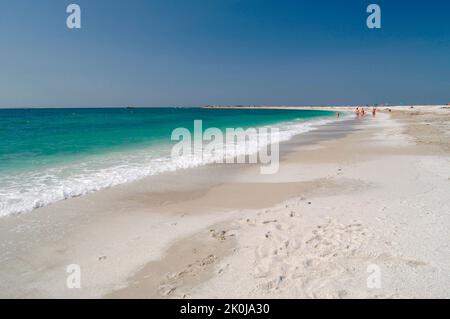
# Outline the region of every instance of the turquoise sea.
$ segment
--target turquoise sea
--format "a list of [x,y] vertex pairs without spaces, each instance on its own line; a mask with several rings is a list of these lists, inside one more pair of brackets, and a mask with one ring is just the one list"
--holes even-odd
[[290,110],[181,108],[113,108],[61,109],[0,109],[0,216],[28,211],[51,203],[152,175],[174,170],[187,168],[207,163],[192,162],[189,157],[175,162],[170,158],[170,149],[176,142],[171,140],[172,131],[179,127],[184,127],[192,131],[194,120],[203,120],[203,130],[213,126],[222,129],[272,126],[281,129],[280,141],[289,139],[293,136],[312,130],[317,126],[334,119],[334,112],[322,111]]

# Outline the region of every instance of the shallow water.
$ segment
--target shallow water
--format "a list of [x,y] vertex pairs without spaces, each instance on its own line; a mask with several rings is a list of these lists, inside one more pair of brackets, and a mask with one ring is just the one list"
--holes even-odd
[[[171,140],[171,133],[175,128],[184,127],[193,132],[194,120],[203,120],[203,130],[211,127],[224,128],[275,127],[280,128],[279,141],[286,141],[298,134],[312,130],[315,125],[326,123],[334,118],[334,112],[301,110],[176,108],[104,108],[100,109],[0,109],[0,216],[28,211],[61,200],[132,181],[151,175],[210,163],[212,158],[204,158],[200,161],[188,156],[179,158],[175,162],[170,156],[170,150],[176,142]],[[256,150],[236,145],[237,152],[246,153]]]

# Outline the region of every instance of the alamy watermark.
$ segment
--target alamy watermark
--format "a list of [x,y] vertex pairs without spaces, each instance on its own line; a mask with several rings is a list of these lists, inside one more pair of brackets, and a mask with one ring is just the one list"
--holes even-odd
[[[66,13],[70,13],[66,20],[66,24],[69,29],[81,29],[81,9],[80,5],[76,4],[69,4],[66,9]],[[367,17],[366,24],[369,29],[381,29],[381,7],[377,4],[371,4],[366,7],[366,12],[371,14]]]
[[69,4],[66,9],[66,13],[70,13],[66,20],[66,24],[69,29],[80,29],[81,27],[81,7],[77,4]]
[[377,4],[370,4],[367,8],[367,13],[370,13],[366,21],[367,27],[370,29],[380,29],[381,27],[381,9],[379,5]]
[[261,164],[260,171],[261,174],[274,174],[278,172],[279,166],[279,129],[270,127],[250,128],[245,129],[241,128],[226,128],[224,131],[218,128],[210,127],[203,131],[203,124],[202,120],[195,120],[193,135],[189,129],[182,127],[177,128],[171,133],[171,141],[179,141],[172,148],[171,153],[171,157],[173,161],[189,159],[196,163],[257,164]]
[[66,271],[69,274],[66,279],[66,285],[68,289],[80,289],[81,287],[81,267],[77,264],[71,264],[67,266]]
[[380,289],[381,287],[381,269],[378,265],[374,264],[371,264],[367,266],[367,273],[369,273],[368,278],[367,276],[366,284],[368,289]]

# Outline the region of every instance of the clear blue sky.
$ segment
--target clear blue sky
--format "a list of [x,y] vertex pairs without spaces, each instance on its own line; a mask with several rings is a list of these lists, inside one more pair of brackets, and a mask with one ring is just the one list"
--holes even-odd
[[[128,1],[116,0],[0,0],[0,107],[67,106],[187,106],[211,104],[255,104],[300,105],[388,103],[393,104],[450,103],[450,1],[374,0],[311,0],[307,1],[259,0],[132,0]],[[76,3],[82,7],[82,30],[69,30],[66,26],[66,5]],[[382,11],[382,29],[374,30],[366,28],[366,6],[371,3],[380,4]]]

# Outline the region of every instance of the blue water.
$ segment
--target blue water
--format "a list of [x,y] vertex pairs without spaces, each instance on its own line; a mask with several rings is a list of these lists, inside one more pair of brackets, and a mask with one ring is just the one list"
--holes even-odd
[[101,109],[0,109],[0,216],[28,211],[56,201],[135,180],[150,175],[196,166],[187,159],[174,163],[170,158],[170,149],[177,142],[171,141],[171,133],[175,128],[184,127],[192,131],[194,120],[203,120],[203,129],[210,127],[224,128],[276,126],[283,130],[285,139],[311,129],[310,122],[333,117],[334,113],[325,111],[239,109],[171,108],[103,108]]

